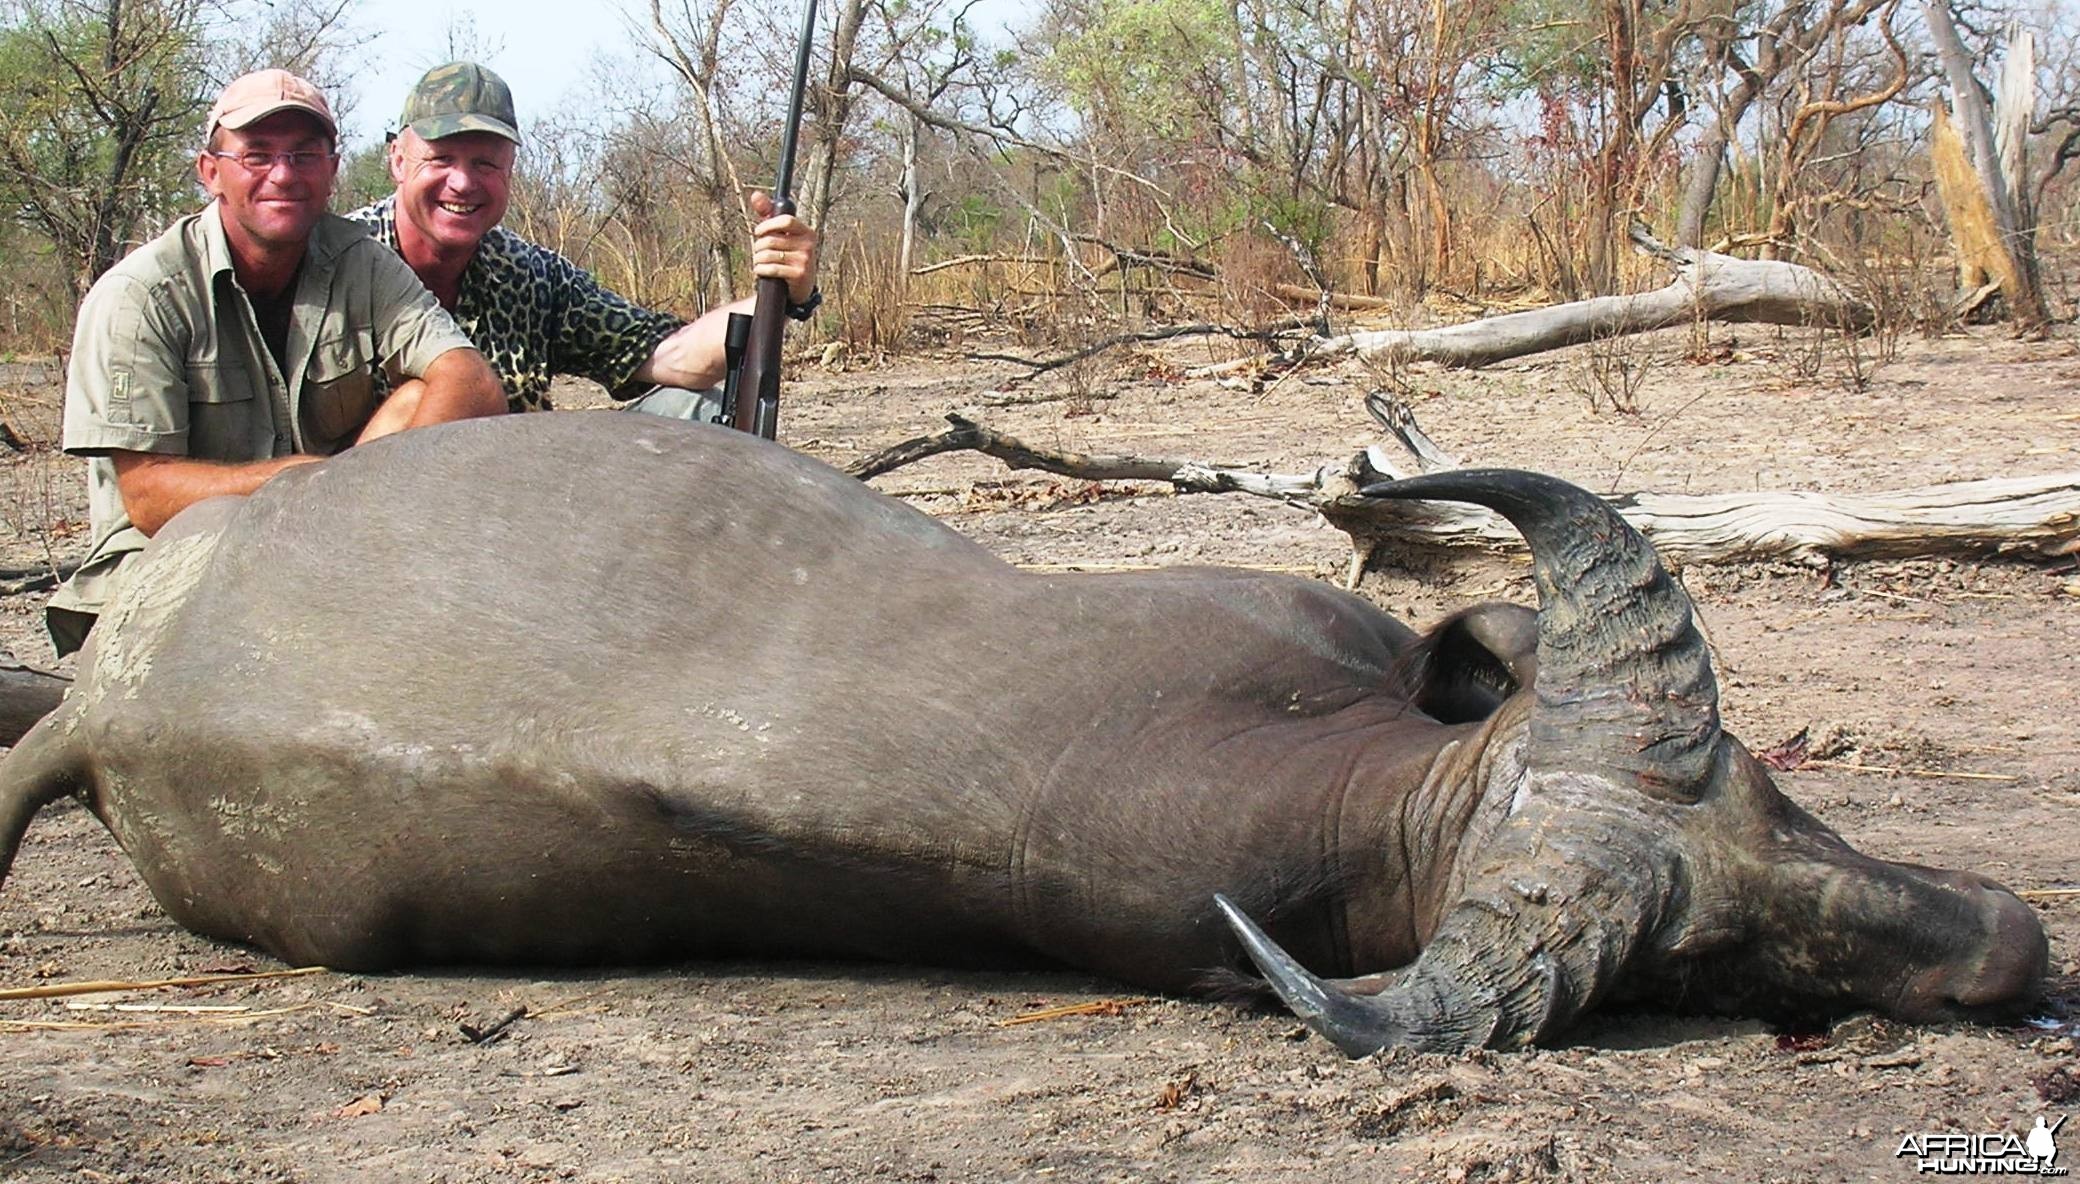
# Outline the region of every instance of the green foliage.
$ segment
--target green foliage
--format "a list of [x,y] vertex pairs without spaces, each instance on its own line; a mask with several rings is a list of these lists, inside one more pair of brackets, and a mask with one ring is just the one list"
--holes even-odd
[[1507,47],[1500,47],[1509,67],[1504,73],[1504,91],[1518,94],[1586,89],[1607,78],[1610,67],[1597,14],[1592,8],[1565,0],[1504,0],[1499,28],[1506,31]]
[[321,0],[0,0],[0,205],[14,240],[34,247],[9,251],[13,264],[39,270],[33,289],[57,294],[68,311],[91,283],[133,247],[199,203],[194,167],[209,105],[223,80],[251,69],[279,65],[323,81],[335,56],[352,45],[339,9]]
[[1166,139],[1185,136],[1197,109],[1190,86],[1235,52],[1232,23],[1225,7],[1210,0],[1097,0],[1079,11],[1054,47],[1045,69],[1065,88],[1072,106],[1086,119],[1126,123]]
[[985,253],[993,249],[998,226],[1003,222],[1007,211],[982,193],[971,193],[963,197],[946,212],[943,222],[962,246],[963,250],[970,253]]
[[[1505,94],[1558,93],[1600,96],[1609,91],[1613,66],[1606,18],[1598,9],[1565,0],[1500,0],[1499,40],[1496,59],[1503,67],[1498,80]],[[1642,3],[1634,15],[1633,38],[1642,45],[1666,33],[1672,20],[1702,27],[1702,21],[1679,6],[1664,8]],[[1693,61],[1698,55],[1695,28],[1676,38],[1674,55],[1677,61]],[[1751,6],[1730,2],[1722,19],[1742,25]]]
[[380,141],[348,153],[342,158],[332,207],[337,211],[353,210],[388,196],[395,187],[388,171],[387,144]]
[[1289,179],[1281,178],[1261,168],[1249,167],[1239,170],[1207,200],[1173,206],[1164,225],[1151,230],[1152,247],[1182,255],[1195,254],[1201,246],[1237,235],[1260,235],[1268,229],[1299,242],[1320,259],[1334,229],[1335,211],[1329,202],[1313,192],[1295,195]]
[[1322,257],[1333,227],[1333,214],[1327,203],[1313,196],[1298,196],[1274,188],[1257,199],[1258,222],[1271,226],[1280,234],[1300,242],[1317,260]]
[[199,7],[182,0],[11,0],[0,28],[0,196],[19,223],[48,237],[71,270],[76,291],[100,275],[170,204],[190,193],[191,152],[198,145],[205,102],[204,50]]

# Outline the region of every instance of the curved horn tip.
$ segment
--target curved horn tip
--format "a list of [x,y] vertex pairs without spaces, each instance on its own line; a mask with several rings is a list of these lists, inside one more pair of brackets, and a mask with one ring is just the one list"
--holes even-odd
[[1223,894],[1215,893],[1214,902],[1252,960],[1287,1007],[1312,1030],[1334,1044],[1351,1059],[1359,1059],[1405,1039],[1406,1034],[1377,998],[1353,994],[1322,980],[1301,966]]

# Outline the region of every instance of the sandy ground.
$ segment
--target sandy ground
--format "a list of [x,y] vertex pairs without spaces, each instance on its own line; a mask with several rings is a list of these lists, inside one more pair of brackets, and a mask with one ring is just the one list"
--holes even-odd
[[[314,975],[199,988],[0,1003],[0,1179],[27,1181],[1289,1180],[1293,1179],[1893,1181],[1918,1177],[1900,1141],[1918,1132],[2014,1132],[2080,1109],[2075,1014],[2080,1001],[2079,573],[2072,558],[2017,557],[1691,568],[1684,574],[1716,644],[1728,728],[1759,749],[1806,729],[1837,741],[1832,761],[1780,775],[1779,785],[1868,853],[1984,871],[2033,896],[2053,943],[2051,994],[2034,1026],[1918,1028],[1856,1016],[1821,1034],[1779,1034],[1756,1022],[1636,1012],[1597,1014],[1558,1049],[1457,1057],[1395,1053],[1350,1063],[1284,1016],[1140,995],[1082,974],[979,974],[876,965],[731,963],[574,975]],[[2080,468],[2080,355],[2070,337],[2026,345],[1989,335],[1914,342],[1857,390],[1838,346],[1744,328],[1693,362],[1680,335],[1629,350],[1645,375],[1633,414],[1592,396],[1585,350],[1470,374],[1402,375],[1428,432],[1464,460],[1547,470],[1600,490],[1812,489],[1839,493]],[[1355,367],[1305,373],[1254,391],[1173,377],[1205,356],[1186,349],[998,389],[1012,368],[943,362],[801,376],[782,415],[786,442],[838,463],[928,430],[950,409],[1053,447],[1185,457],[1299,473],[1375,440],[1361,395],[1382,378]],[[1340,574],[1345,540],[1304,512],[1252,498],[1110,492],[957,454],[910,466],[875,482],[1020,563],[1233,563]],[[168,922],[97,822],[69,803],[39,818],[0,897],[0,987],[283,969],[261,955],[191,937]],[[37,453],[0,456],[0,558],[16,569],[79,551],[86,512],[75,463]],[[1368,575],[1362,591],[1418,625],[1476,599],[1530,597],[1523,563],[1506,557],[1394,555]],[[55,434],[53,369],[33,360],[0,371],[0,412],[33,441]],[[48,660],[34,590],[0,599],[0,637],[25,659]],[[527,1014],[482,1044],[466,1038],[523,1007]],[[1082,1014],[1008,1024],[1039,1009],[1081,1004]],[[2059,1160],[2080,1159],[2079,1122]]]

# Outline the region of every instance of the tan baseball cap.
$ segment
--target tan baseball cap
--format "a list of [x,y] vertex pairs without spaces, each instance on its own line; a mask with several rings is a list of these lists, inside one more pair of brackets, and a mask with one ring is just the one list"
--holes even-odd
[[315,85],[283,69],[266,69],[246,74],[234,80],[223,89],[209,113],[208,129],[213,132],[218,127],[237,130],[277,112],[292,109],[305,111],[318,119],[332,136],[337,137],[337,126],[324,95]]

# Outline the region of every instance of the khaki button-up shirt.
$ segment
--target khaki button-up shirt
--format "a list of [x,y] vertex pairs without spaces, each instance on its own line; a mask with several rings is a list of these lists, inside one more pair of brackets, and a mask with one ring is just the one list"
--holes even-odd
[[420,376],[442,353],[472,345],[399,256],[376,242],[358,224],[327,214],[316,225],[298,278],[287,342],[288,373],[284,374],[262,337],[251,304],[237,281],[217,206],[213,203],[128,256],[96,282],[79,310],[68,376],[62,442],[65,451],[88,458],[92,545],[81,569],[56,592],[51,607],[98,615],[122,560],[147,541],[129,520],[107,452],[120,449],[240,463],[296,453],[330,454],[351,443],[377,406],[374,367],[385,366],[404,376]]

